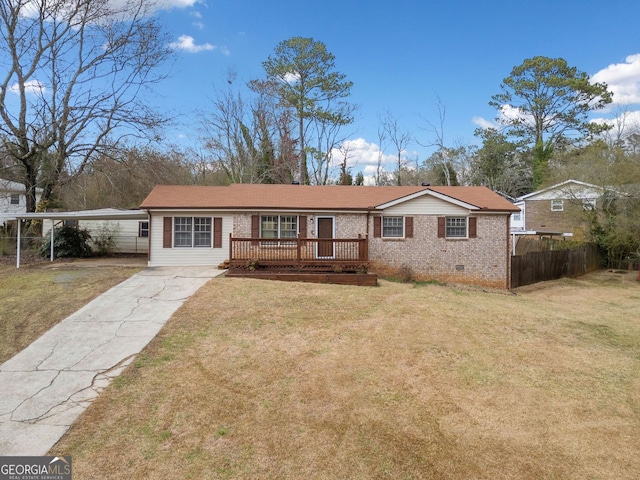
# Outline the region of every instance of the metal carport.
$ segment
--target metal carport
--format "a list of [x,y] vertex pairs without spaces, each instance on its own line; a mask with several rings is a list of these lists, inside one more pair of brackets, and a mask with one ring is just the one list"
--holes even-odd
[[[146,212],[139,210],[98,209],[98,210],[74,211],[62,212],[47,212],[16,214],[11,214],[11,219],[15,219],[19,221],[30,219],[37,220],[51,220],[51,247],[50,260],[54,261],[54,226],[56,221],[69,220],[112,220],[133,219],[148,220],[149,216]],[[19,224],[17,231],[17,251],[16,268],[20,268],[20,255],[21,229]]]

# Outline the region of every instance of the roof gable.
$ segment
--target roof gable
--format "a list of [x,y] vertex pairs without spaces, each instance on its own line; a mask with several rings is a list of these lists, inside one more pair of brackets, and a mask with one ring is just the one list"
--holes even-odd
[[8,191],[12,192],[25,193],[25,186],[17,182],[0,178],[0,191]]
[[412,186],[325,186],[253,184],[233,184],[229,186],[156,186],[140,206],[144,209],[211,209],[234,210],[296,210],[369,211],[383,208],[416,198],[422,195],[432,195],[443,200],[474,210],[501,211],[513,211],[517,209],[509,202],[485,187],[434,187]]
[[[21,183],[13,181],[0,178],[0,191],[12,192],[17,193],[25,194],[26,190],[25,186]],[[42,193],[43,189],[38,187],[37,186],[36,191],[37,195],[38,194]]]
[[518,197],[517,201],[530,200],[568,199],[578,198],[582,199],[589,198],[593,198],[593,194],[601,195],[605,189],[599,186],[576,180],[570,179],[537,191]]

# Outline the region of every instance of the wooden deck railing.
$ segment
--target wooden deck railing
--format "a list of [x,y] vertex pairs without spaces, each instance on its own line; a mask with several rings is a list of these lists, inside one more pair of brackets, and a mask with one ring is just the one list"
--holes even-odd
[[229,267],[253,270],[266,268],[272,269],[325,270],[359,270],[367,266],[368,260],[368,238],[344,239],[289,238],[270,239],[266,238],[235,238],[230,235],[229,250]]

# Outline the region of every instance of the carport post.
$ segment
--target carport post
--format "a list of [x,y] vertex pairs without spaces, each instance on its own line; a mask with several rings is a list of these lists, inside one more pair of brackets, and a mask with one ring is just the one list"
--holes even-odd
[[52,217],[51,222],[51,236],[50,255],[50,261],[53,262],[54,260],[54,220]]
[[20,254],[21,234],[21,225],[22,221],[19,217],[17,220],[17,253],[16,268],[20,268]]

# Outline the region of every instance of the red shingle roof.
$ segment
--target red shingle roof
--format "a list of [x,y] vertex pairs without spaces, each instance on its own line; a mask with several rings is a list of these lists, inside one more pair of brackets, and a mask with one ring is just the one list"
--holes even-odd
[[228,186],[174,186],[164,185],[156,186],[139,207],[145,209],[186,209],[255,210],[273,209],[302,210],[367,210],[417,193],[430,191],[477,207],[483,210],[512,212],[519,210],[513,204],[485,187],[434,187],[412,186],[312,186],[279,184],[275,185],[259,184],[235,184]]

